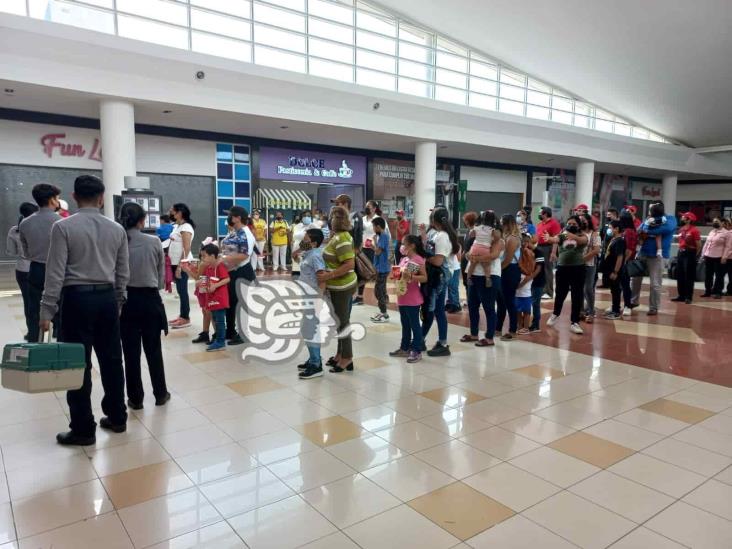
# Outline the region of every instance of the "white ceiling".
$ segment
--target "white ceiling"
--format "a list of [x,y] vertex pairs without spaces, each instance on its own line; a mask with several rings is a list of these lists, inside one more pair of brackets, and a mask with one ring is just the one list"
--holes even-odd
[[670,138],[695,147],[732,145],[732,0],[451,0],[378,0],[381,5],[547,82],[563,88],[575,95]]

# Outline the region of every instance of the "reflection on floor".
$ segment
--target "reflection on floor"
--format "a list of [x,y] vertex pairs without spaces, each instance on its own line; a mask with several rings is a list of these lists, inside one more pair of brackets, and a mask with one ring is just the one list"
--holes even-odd
[[[730,381],[729,311],[717,308],[664,305],[661,316],[647,319],[642,313],[623,323],[596,322],[584,337],[570,336],[564,328],[488,348],[455,343],[450,358],[427,359],[411,366],[386,354],[397,347],[400,335],[396,322],[371,328],[365,340],[356,343],[356,371],[299,382],[294,364],[273,366],[251,361],[240,363],[234,349],[209,354],[190,342],[197,329],[173,332],[164,342],[167,374],[173,398],[165,408],[156,408],[148,395],[143,410],[132,413],[126,434],[112,435],[99,430],[96,446],[81,450],[57,447],[53,436],[68,424],[64,394],[24,395],[0,389],[0,444],[3,473],[0,477],[0,548],[283,548],[448,548],[453,547],[634,548],[729,547],[732,529],[732,389],[698,380]],[[21,336],[17,297],[0,298],[0,341],[15,341]],[[354,319],[369,325],[372,306],[354,307]],[[92,397],[98,415],[102,390],[97,374]],[[453,324],[449,340],[456,341],[466,330]],[[172,314],[178,302],[166,296],[167,307]]]

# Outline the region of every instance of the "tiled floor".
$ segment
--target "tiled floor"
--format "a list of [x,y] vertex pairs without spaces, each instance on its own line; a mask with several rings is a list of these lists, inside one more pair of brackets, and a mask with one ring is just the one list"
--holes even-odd
[[[0,549],[171,548],[447,548],[699,548],[722,549],[732,545],[732,389],[636,365],[638,360],[617,361],[618,354],[550,334],[479,349],[467,344],[454,345],[453,356],[409,365],[386,354],[398,346],[399,331],[395,322],[370,329],[366,339],[356,344],[356,372],[299,382],[295,367],[238,361],[234,350],[209,354],[189,342],[197,330],[177,331],[164,340],[166,371],[173,398],[165,408],[156,408],[148,396],[143,410],[132,413],[126,434],[114,436],[99,430],[96,447],[73,449],[56,446],[53,436],[68,424],[64,394],[25,395],[0,388]],[[642,347],[660,361],[680,345],[709,349],[717,344],[696,315],[729,315],[726,309],[700,306],[675,320],[672,316],[645,325],[639,316],[615,333],[625,353]],[[16,341],[21,335],[21,320],[14,319],[18,297],[0,297],[0,314],[11,320],[0,326],[1,342]],[[353,319],[367,324],[371,306],[354,308]],[[102,390],[96,374],[92,400],[99,415]],[[449,330],[453,341],[466,331],[456,323]],[[165,302],[172,313],[177,302],[167,295]]]

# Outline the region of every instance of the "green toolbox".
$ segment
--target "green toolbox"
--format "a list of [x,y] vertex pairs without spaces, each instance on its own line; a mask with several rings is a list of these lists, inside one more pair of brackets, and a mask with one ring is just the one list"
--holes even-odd
[[85,348],[81,343],[21,343],[5,345],[0,369],[2,370],[2,387],[27,393],[39,393],[78,389],[82,386],[86,364],[85,359]]

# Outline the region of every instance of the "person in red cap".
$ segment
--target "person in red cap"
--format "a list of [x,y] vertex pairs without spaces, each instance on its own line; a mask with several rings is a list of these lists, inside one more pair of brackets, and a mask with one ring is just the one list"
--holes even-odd
[[697,220],[696,214],[690,212],[686,212],[681,215],[680,223],[681,227],[678,235],[679,251],[677,257],[677,267],[676,271],[677,279],[677,289],[678,295],[670,301],[678,302],[692,303],[696,273],[696,265],[701,252],[701,235],[699,230],[694,224]]
[[575,213],[576,215],[585,216],[583,215],[589,213],[589,208],[586,204],[582,203],[575,207]]
[[400,209],[395,212],[397,220],[396,235],[395,258],[396,264],[399,264],[402,257],[400,250],[402,240],[410,231],[410,222],[405,217],[405,210]]
[[642,222],[641,221],[637,216],[637,207],[633,205],[628,205],[624,206],[625,211],[626,210],[631,214],[635,228],[638,229]]

